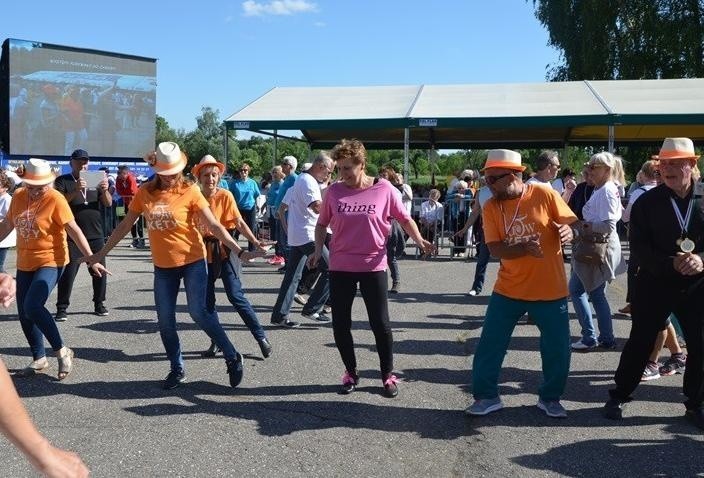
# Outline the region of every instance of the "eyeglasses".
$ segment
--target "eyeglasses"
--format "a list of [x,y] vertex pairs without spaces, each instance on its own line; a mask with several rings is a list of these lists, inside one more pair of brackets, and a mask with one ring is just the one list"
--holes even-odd
[[249,169],[240,169],[239,172],[249,172]]
[[500,180],[508,176],[510,176],[514,173],[503,173],[505,174],[497,175],[485,176],[485,180],[487,184],[492,185],[499,181]]

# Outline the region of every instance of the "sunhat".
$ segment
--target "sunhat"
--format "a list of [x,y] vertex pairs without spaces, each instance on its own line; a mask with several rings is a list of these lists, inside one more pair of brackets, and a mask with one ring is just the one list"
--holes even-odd
[[56,176],[51,167],[50,163],[45,160],[36,158],[30,158],[25,165],[25,171],[21,177],[23,182],[26,184],[36,186],[42,186],[50,183],[55,180]]
[[187,160],[186,155],[182,152],[177,144],[173,142],[162,142],[157,147],[155,152],[151,153],[145,157],[145,161],[152,167],[157,174],[162,175],[172,175],[181,172],[187,164]]
[[196,179],[199,178],[200,173],[201,169],[207,166],[216,166],[218,170],[220,175],[221,175],[225,172],[225,168],[224,164],[220,163],[211,155],[207,154],[200,161],[197,165],[193,167],[191,171],[193,175]]
[[652,156],[652,159],[690,159],[695,161],[701,156],[695,155],[694,146],[691,138],[681,137],[679,138],[665,138],[659,153],[659,155]]
[[495,149],[493,150],[489,150],[487,154],[487,159],[482,172],[490,168],[499,168],[510,169],[523,172],[527,168],[521,164],[521,157],[520,153],[511,150],[503,149]]

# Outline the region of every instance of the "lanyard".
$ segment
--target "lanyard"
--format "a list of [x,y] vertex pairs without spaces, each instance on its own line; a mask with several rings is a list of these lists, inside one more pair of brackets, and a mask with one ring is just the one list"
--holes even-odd
[[[75,187],[80,191],[80,192],[84,200],[84,205],[86,205],[88,204],[87,197],[87,191],[82,188],[78,188],[78,186]],[[71,173],[71,175],[77,185],[79,182],[80,177],[79,175],[79,179],[76,179]]]
[[502,203],[502,201],[498,203],[501,211],[504,225],[506,240],[510,230],[517,218],[521,202],[526,190],[529,186],[525,184],[517,203],[515,212],[511,221],[507,226],[506,223],[506,219]]
[[692,214],[694,202],[694,198],[692,197],[689,202],[685,217],[683,218],[681,213],[674,199],[675,198],[670,198],[671,203],[675,212],[676,217],[681,228],[682,233],[682,237],[686,237],[687,231]]

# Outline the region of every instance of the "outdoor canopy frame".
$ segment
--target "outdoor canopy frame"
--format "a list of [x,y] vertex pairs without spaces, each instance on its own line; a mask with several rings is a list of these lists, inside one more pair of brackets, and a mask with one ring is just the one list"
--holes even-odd
[[[430,149],[551,148],[565,148],[572,144],[604,146],[613,152],[615,144],[660,144],[665,136],[688,136],[696,142],[704,140],[704,79],[618,80],[499,84],[341,87],[276,87],[224,120],[227,129],[248,131],[307,142],[312,149],[331,148],[342,138],[356,138],[372,149],[405,149],[405,171],[408,172],[408,148]],[[278,131],[299,130],[304,139],[280,135]]]

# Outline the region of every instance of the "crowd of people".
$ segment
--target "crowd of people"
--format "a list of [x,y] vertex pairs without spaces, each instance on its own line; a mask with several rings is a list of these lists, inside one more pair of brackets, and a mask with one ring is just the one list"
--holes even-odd
[[[232,183],[223,182],[224,165],[208,154],[191,170],[192,181],[184,172],[188,159],[176,143],[164,142],[144,158],[155,172],[150,181],[136,188],[128,171],[121,170],[114,186],[130,197],[123,220],[106,236],[100,209],[112,205],[112,186],[106,177],[90,187],[82,174],[91,158],[82,148],[70,154],[71,173],[56,177],[48,161],[32,158],[23,166],[22,185],[0,210],[0,241],[16,232],[17,264],[16,279],[0,272],[0,300],[5,307],[16,298],[20,324],[28,343],[32,361],[18,375],[30,376],[50,368],[43,342],[47,339],[58,361],[58,380],[74,373],[73,352],[63,341],[56,322],[65,320],[73,282],[82,262],[87,264],[92,278],[95,315],[106,315],[106,255],[143,219],[154,269],[154,301],[161,340],[170,366],[162,387],[173,390],[187,379],[176,323],[176,300],[183,281],[189,315],[212,341],[204,356],[222,354],[231,387],[238,387],[244,376],[244,360],[223,329],[215,298],[215,282],[221,279],[228,301],[246,324],[266,359],[275,349],[244,291],[241,263],[263,256],[274,246],[269,263],[281,266],[284,273],[270,320],[272,327],[297,328],[290,311],[294,301],[304,301],[303,318],[321,323],[331,322],[334,341],[342,362],[341,394],[354,393],[360,379],[352,333],[352,304],[359,289],[378,352],[382,394],[391,399],[399,394],[399,381],[394,373],[393,338],[387,295],[400,292],[400,274],[397,261],[409,237],[424,255],[435,254],[438,226],[447,216],[454,225],[455,249],[461,249],[471,227],[478,233],[476,274],[468,296],[481,294],[490,255],[499,259],[499,272],[491,294],[471,371],[473,401],[465,411],[470,416],[488,415],[504,407],[497,389],[503,360],[516,324],[525,314],[539,330],[544,381],[538,388],[537,407],[551,418],[568,417],[560,401],[568,379],[571,353],[616,349],[619,345],[612,328],[612,311],[605,294],[606,287],[627,268],[616,225],[621,219],[629,224],[630,258],[628,301],[623,310],[634,318],[603,413],[609,419],[620,419],[639,382],[683,372],[686,416],[697,428],[704,429],[704,347],[701,294],[704,287],[704,208],[694,145],[688,138],[666,138],[658,155],[645,162],[629,201],[624,201],[624,176],[620,158],[608,152],[595,153],[585,165],[580,184],[569,170],[558,179],[559,157],[553,150],[540,153],[536,175],[526,178],[520,153],[504,149],[489,150],[481,174],[464,170],[450,186],[443,206],[438,189],[431,190],[416,220],[412,215],[412,192],[392,166],[384,166],[377,177],[367,174],[367,150],[359,140],[344,140],[297,170],[298,160],[288,155],[272,171],[272,180],[263,197],[245,162]],[[580,340],[570,344],[568,300],[572,302],[581,330]],[[256,233],[258,212],[268,213],[269,237]],[[58,283],[57,313],[53,317],[45,303]],[[657,362],[664,345],[672,354],[662,365]],[[0,201],[9,189],[0,170]],[[565,271],[566,248],[573,244],[568,275]],[[25,433],[36,433],[23,417]],[[240,234],[249,242],[245,249],[237,241]],[[307,300],[302,300],[301,286],[311,292]],[[598,334],[592,319],[592,305],[597,316]],[[0,413],[3,432],[10,422]],[[21,448],[22,439],[8,433]],[[6,380],[4,367],[0,369],[0,381]],[[64,453],[75,465],[77,457]],[[686,342],[686,355],[678,338]]]

